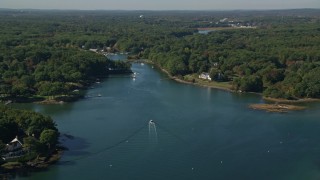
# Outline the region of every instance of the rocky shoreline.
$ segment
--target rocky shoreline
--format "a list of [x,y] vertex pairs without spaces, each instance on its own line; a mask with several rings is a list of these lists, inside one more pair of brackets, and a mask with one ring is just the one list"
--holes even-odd
[[43,170],[49,167],[49,166],[58,162],[61,157],[63,153],[65,148],[61,147],[57,147],[50,156],[46,157],[38,157],[35,159],[25,162],[18,162],[14,161],[5,163],[0,166],[0,179],[10,179],[10,177],[14,176],[17,174],[24,174],[27,172],[31,172],[36,171]]
[[286,113],[292,111],[294,111],[303,110],[307,108],[303,106],[292,105],[284,104],[252,104],[248,106],[252,109],[259,110],[263,110],[269,112],[273,112]]
[[292,100],[277,98],[263,97],[264,100],[270,102],[278,103],[291,104],[305,103],[316,102],[320,102],[320,99],[310,98],[305,98]]

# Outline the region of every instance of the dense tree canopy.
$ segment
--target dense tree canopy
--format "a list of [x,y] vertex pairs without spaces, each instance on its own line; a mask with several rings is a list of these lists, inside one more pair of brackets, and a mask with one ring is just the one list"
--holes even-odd
[[49,144],[53,148],[58,142],[58,135],[59,133],[54,122],[50,117],[41,115],[41,114],[35,112],[24,110],[13,109],[2,105],[0,108],[0,155],[5,152],[5,144],[9,143],[12,139],[13,140],[17,135],[24,144],[26,148],[30,148],[35,153],[42,153],[46,152],[46,148],[42,148]]
[[[247,91],[263,92],[265,96],[290,98],[313,97],[319,97],[319,81],[316,75],[319,71],[320,61],[320,28],[319,11],[313,10],[264,11],[200,12],[163,12],[135,11],[129,12],[117,11],[17,11],[1,10],[0,15],[0,82],[0,98],[20,96],[35,96],[74,95],[73,91],[84,84],[86,80],[106,75],[110,69],[131,68],[127,65],[107,60],[100,54],[88,51],[90,49],[96,49],[108,52],[128,51],[141,57],[152,61],[173,75],[182,76],[195,73],[209,72],[213,69],[219,77],[213,80],[232,81],[236,89]],[[218,28],[207,34],[199,34],[197,28],[214,28]],[[140,14],[145,15],[141,19]]]
[[[115,39],[110,36],[105,36],[98,32],[99,27],[92,27],[88,19],[88,24],[84,24],[79,26],[81,19],[72,17],[63,18],[56,12],[55,17],[45,13],[36,13],[26,14],[13,11],[7,12],[0,12],[0,24],[2,28],[0,30],[0,99],[9,99],[23,97],[41,96],[43,97],[61,95],[66,95],[70,96],[79,95],[72,90],[81,88],[89,82],[100,77],[104,77],[110,73],[109,68],[122,67],[125,71],[131,68],[124,63],[116,63],[107,59],[104,55],[85,50],[91,48],[102,48],[108,46],[112,46],[116,43]],[[95,33],[94,37],[92,33]]]

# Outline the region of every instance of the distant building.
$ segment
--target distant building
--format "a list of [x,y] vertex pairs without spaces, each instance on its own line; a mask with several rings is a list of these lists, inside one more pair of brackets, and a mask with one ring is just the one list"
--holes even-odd
[[229,18],[224,18],[220,20],[220,22],[224,22]]
[[213,66],[216,67],[220,64],[217,62],[213,62]]
[[202,73],[199,75],[200,80],[201,79],[206,79],[211,81],[211,77],[210,77],[209,73],[204,73],[206,72]]
[[89,49],[89,51],[96,52],[99,50],[97,49]]

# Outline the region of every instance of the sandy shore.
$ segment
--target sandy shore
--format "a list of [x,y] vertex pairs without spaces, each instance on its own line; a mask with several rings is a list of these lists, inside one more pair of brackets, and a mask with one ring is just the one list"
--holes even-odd
[[39,101],[34,103],[41,104],[62,104],[65,102],[63,101],[49,100],[42,100],[44,101]]
[[262,98],[266,101],[278,103],[286,103],[290,104],[297,103],[303,103],[316,102],[320,102],[320,99],[310,98],[299,99],[295,100],[282,99],[278,98],[280,99],[276,98],[264,97]]
[[252,104],[248,106],[250,107],[250,108],[258,110],[263,110],[269,112],[278,112],[282,113],[292,111],[303,110],[306,108],[302,106],[291,105],[285,104]]

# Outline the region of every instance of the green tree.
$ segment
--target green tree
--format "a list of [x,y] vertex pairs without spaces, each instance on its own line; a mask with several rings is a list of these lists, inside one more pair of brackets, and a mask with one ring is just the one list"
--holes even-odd
[[8,119],[4,116],[5,117],[0,117],[0,140],[1,140],[5,143],[7,143],[11,141],[17,134],[18,136],[19,128],[18,130],[18,125],[13,121],[9,119]]
[[218,80],[219,75],[220,71],[218,69],[214,68],[213,67],[210,71],[209,75],[212,80]]
[[5,150],[6,145],[1,141],[3,140],[0,140],[0,156]]
[[55,130],[49,129],[45,129],[47,130],[43,130],[40,136],[40,142],[43,144],[49,145],[48,146],[49,149],[54,145],[57,143],[58,139],[58,132]]
[[33,152],[34,152],[39,155],[45,153],[45,148],[46,146],[38,141],[35,137],[30,136],[23,138],[24,145],[23,143],[23,147],[26,151]]
[[240,79],[239,89],[246,92],[261,92],[263,90],[263,86],[262,79],[261,77],[253,75],[250,76],[246,76]]

